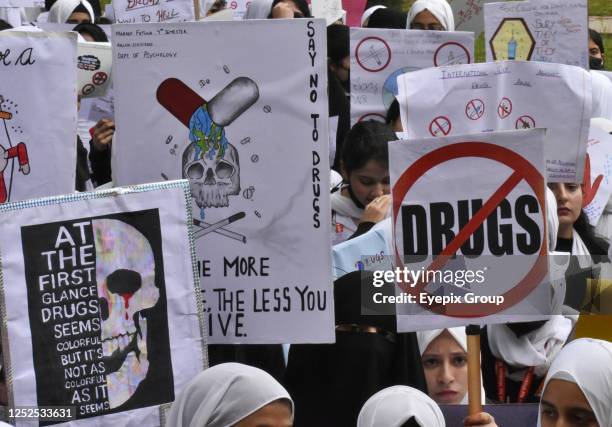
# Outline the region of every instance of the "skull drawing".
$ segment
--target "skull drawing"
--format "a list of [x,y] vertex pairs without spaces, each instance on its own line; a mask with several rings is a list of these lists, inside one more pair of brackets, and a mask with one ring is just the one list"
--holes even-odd
[[184,151],[182,158],[182,170],[183,178],[189,179],[192,193],[199,208],[216,207],[225,207],[229,206],[228,196],[240,194],[240,171],[238,150],[231,144],[227,143],[227,147],[221,156],[208,156],[194,143],[190,143]]
[[115,408],[126,402],[135,392],[139,384],[146,377],[149,366],[147,344],[147,320],[142,311],[156,306],[160,293],[155,284],[155,264],[152,248],[145,236],[132,226],[122,221],[113,219],[97,219],[92,221],[96,250],[96,278],[102,318],[101,337],[103,360],[106,370],[106,378],[107,392],[110,408]]

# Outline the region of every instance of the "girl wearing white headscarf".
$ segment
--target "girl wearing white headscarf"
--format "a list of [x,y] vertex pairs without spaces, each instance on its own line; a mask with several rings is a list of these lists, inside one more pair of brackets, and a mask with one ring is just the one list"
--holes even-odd
[[69,22],[72,14],[74,13],[77,8],[84,9],[84,13],[88,13],[90,18],[89,22],[94,22],[95,16],[92,6],[87,0],[57,0],[49,10],[48,19],[48,23],[72,23],[77,24],[82,22]]
[[[440,404],[468,404],[467,383],[467,337],[464,328],[456,327],[454,328],[417,331],[417,338],[430,397]],[[444,348],[441,353],[431,353],[436,350],[429,346],[440,344],[440,340],[449,335],[456,343],[461,354],[457,354],[452,348]],[[445,366],[442,378],[440,370],[448,361],[452,367],[452,372],[447,371]],[[481,388],[481,403],[485,403],[485,391]]]
[[356,427],[401,427],[405,425],[411,425],[406,423],[412,422],[412,425],[425,427],[445,427],[445,420],[439,407],[430,397],[418,390],[407,386],[392,386],[378,392],[368,399],[360,411]]
[[363,27],[367,27],[368,25],[368,21],[372,14],[377,10],[386,8],[386,6],[382,5],[376,5],[365,10],[361,18],[361,26]]
[[575,419],[580,420],[580,425],[591,427],[612,427],[612,342],[584,338],[573,341],[563,348],[551,365],[546,377],[538,421],[538,427],[553,427],[564,421],[563,425],[571,425]]
[[[411,29],[414,20],[421,13],[427,10],[433,15],[445,31],[454,31],[455,29],[454,19],[452,9],[446,0],[417,0],[412,6],[408,12],[406,28]],[[415,29],[425,29],[423,28],[413,28]]]
[[224,363],[207,369],[194,378],[181,393],[173,404],[167,416],[166,427],[226,427],[233,426],[270,404],[280,401],[288,403],[281,408],[286,409],[290,422],[293,423],[293,402],[287,391],[271,376],[264,371],[250,366],[236,363]]

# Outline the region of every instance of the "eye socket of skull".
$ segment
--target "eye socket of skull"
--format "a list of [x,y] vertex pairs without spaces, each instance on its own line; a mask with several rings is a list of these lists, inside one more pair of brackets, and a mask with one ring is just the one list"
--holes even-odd
[[106,281],[108,290],[112,293],[123,295],[124,294],[133,294],[142,287],[142,278],[139,272],[127,269],[118,269],[108,275]]
[[188,167],[187,172],[187,177],[190,179],[201,179],[204,174],[204,168],[202,164],[200,163],[193,163]]
[[234,166],[227,162],[223,160],[220,160],[217,164],[215,171],[216,176],[220,179],[227,179],[234,175],[235,170]]

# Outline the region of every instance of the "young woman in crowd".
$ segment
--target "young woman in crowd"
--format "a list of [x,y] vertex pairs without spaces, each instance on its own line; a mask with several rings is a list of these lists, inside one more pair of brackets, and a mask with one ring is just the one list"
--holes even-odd
[[559,427],[563,426],[576,427],[612,427],[612,343],[607,341],[583,338],[572,342],[563,348],[551,365],[547,373],[540,405],[538,427]]
[[166,417],[166,427],[256,427],[260,426],[275,427],[291,427],[293,420],[293,403],[289,394],[277,381],[264,371],[250,366],[236,363],[226,363],[206,369],[194,378],[177,397]]
[[406,28],[410,29],[423,30],[450,31],[454,31],[455,27],[453,13],[449,3],[445,0],[417,0],[412,6],[407,15],[407,23]]
[[285,380],[285,385],[294,399],[296,407],[295,427],[326,427],[355,426],[360,409],[366,400],[376,392],[393,385],[407,385],[425,390],[425,384],[415,334],[397,334],[393,306],[372,303],[372,293],[380,291],[387,295],[394,292],[392,285],[376,289],[371,286],[374,275],[370,272],[354,271],[334,281],[334,298],[336,333],[336,344],[302,345],[291,345]]
[[278,19],[303,18],[310,18],[311,16],[309,7],[305,0],[273,0],[271,11],[268,18]]
[[344,181],[343,186],[332,194],[331,200],[332,214],[332,241],[336,244],[367,231],[374,225],[386,217],[390,208],[391,199],[390,192],[390,182],[388,166],[388,142],[398,139],[386,124],[374,121],[366,121],[355,124],[348,134],[343,144],[340,167]]
[[90,3],[86,0],[57,0],[51,7],[49,11],[48,20],[49,23],[66,23],[70,24],[91,23],[95,21],[95,16],[94,11]]
[[605,51],[602,37],[601,37],[600,33],[592,29],[589,29],[589,45],[588,45],[590,64],[590,70],[604,70]]

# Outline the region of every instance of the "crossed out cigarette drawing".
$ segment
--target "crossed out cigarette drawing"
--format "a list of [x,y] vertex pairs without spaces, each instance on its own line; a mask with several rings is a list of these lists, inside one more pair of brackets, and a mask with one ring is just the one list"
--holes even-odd
[[193,219],[194,224],[200,229],[194,233],[196,239],[212,232],[215,232],[226,237],[246,243],[246,236],[233,232],[222,227],[224,227],[232,223],[245,217],[246,216],[245,212],[238,212],[225,219],[219,221],[212,224],[206,222]]

